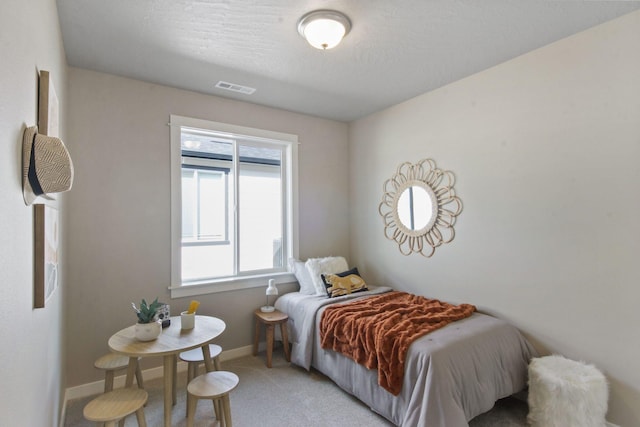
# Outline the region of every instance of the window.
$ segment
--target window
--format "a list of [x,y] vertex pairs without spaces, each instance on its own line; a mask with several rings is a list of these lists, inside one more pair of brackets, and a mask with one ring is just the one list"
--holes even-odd
[[297,238],[295,226],[297,140],[296,136],[171,115],[172,189],[172,297],[183,296],[256,286],[265,286],[265,278],[288,274],[286,260],[296,254]]
[[183,155],[182,172],[182,236],[183,244],[208,243],[216,241],[223,241],[228,242],[228,220],[227,213],[229,208],[228,199],[228,181],[227,177],[229,169],[219,170],[210,166],[197,166],[189,163],[191,158]]

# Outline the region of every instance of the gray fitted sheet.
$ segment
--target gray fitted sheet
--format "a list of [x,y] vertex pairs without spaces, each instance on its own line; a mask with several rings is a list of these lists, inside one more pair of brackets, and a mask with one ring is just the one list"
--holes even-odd
[[500,319],[476,312],[470,317],[450,324],[418,339],[410,346],[406,356],[404,381],[401,391],[396,397],[377,384],[377,371],[368,369],[337,352],[320,348],[319,324],[323,310],[328,305],[390,291],[389,287],[379,287],[370,291],[331,299],[324,296],[306,295],[295,292],[283,295],[276,302],[275,307],[289,315],[289,336],[292,346],[292,362],[306,369],[313,367],[329,377],[340,387],[356,397],[396,425],[408,427],[418,426],[437,427],[467,426],[470,419],[491,409],[497,400],[521,391],[526,387],[528,362],[536,355],[535,351],[515,327]]

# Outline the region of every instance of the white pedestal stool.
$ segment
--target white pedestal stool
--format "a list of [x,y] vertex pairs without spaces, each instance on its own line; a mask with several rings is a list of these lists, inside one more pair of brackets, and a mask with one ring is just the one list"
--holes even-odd
[[528,400],[529,408],[528,421],[532,427],[566,427],[570,426],[589,427],[606,427],[606,416],[608,401],[608,386],[605,376],[594,366],[564,358],[558,355],[553,355],[533,359],[529,365],[529,389]]

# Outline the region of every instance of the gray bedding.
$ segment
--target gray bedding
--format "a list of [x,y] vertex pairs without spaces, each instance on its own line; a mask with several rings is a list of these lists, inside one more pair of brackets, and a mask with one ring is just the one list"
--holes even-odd
[[528,361],[537,354],[515,327],[499,319],[476,312],[470,317],[450,324],[420,338],[410,346],[406,356],[404,380],[401,392],[396,396],[377,385],[377,372],[367,368],[338,353],[320,348],[319,327],[322,312],[327,305],[390,291],[389,287],[379,287],[370,291],[331,299],[323,296],[305,295],[295,292],[283,295],[276,302],[275,307],[289,315],[289,338],[292,344],[291,362],[307,369],[313,367],[329,377],[340,387],[398,426],[450,427],[467,426],[470,419],[491,409],[496,401],[526,388]]

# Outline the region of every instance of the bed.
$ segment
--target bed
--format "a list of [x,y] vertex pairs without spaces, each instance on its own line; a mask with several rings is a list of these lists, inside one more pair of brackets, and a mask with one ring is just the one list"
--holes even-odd
[[452,323],[419,338],[408,347],[404,368],[404,378],[397,396],[379,386],[377,371],[368,369],[340,353],[320,348],[320,321],[324,310],[330,305],[394,291],[387,287],[377,287],[366,291],[334,298],[318,295],[309,295],[293,292],[281,296],[275,303],[276,308],[289,315],[289,339],[292,345],[291,362],[308,370],[313,367],[327,376],[340,387],[363,402],[376,412],[398,426],[420,426],[437,427],[466,426],[472,418],[491,409],[497,400],[511,395],[524,389],[527,381],[527,369],[530,359],[536,355],[535,351],[515,327],[500,319],[476,312],[469,317]]

